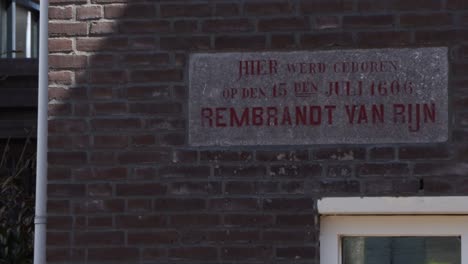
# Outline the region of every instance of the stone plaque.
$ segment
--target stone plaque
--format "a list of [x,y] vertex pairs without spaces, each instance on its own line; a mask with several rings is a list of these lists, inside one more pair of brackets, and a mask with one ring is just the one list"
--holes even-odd
[[348,144],[375,143],[421,143],[446,141],[448,137],[448,69],[447,48],[425,48],[309,51],[279,52],[257,52],[194,54],[190,57],[189,70],[189,145],[196,146],[267,145]]

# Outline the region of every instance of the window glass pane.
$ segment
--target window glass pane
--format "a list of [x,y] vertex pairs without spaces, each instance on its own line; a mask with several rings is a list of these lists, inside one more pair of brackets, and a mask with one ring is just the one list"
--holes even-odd
[[36,58],[38,57],[39,39],[39,14],[36,12],[32,12],[32,19],[31,24],[32,22],[31,29],[31,57]]
[[7,16],[6,1],[0,0],[0,58],[5,57],[6,57],[7,47]]
[[461,264],[461,241],[460,237],[342,237],[342,246],[343,264]]
[[26,46],[27,48],[26,41],[28,32],[27,31],[28,13],[29,11],[23,7],[17,5],[16,10],[16,57],[18,58],[25,57],[26,53]]

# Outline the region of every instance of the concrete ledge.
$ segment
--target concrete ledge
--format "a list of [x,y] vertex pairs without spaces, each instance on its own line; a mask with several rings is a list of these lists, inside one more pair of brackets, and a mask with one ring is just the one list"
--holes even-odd
[[381,215],[404,214],[408,215],[417,214],[426,214],[430,215],[447,214],[468,215],[468,196],[452,197],[331,197],[318,200],[318,212],[323,215]]

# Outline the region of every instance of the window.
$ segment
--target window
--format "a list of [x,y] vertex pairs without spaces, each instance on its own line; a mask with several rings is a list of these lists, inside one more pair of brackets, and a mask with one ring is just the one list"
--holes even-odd
[[468,215],[468,197],[422,197],[390,198],[327,198],[319,201],[319,213],[321,213],[320,248],[320,259],[322,264],[449,264],[468,264]]
[[36,58],[38,54],[39,14],[39,5],[36,1],[26,0],[0,0],[0,58]]

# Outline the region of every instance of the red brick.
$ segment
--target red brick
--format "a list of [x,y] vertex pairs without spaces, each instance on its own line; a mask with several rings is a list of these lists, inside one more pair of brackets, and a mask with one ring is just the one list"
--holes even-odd
[[49,14],[49,19],[52,20],[68,20],[72,19],[73,15],[72,13],[72,9],[70,6],[64,7],[55,7],[51,6],[48,10]]
[[383,31],[381,32],[359,32],[357,35],[358,43],[362,45],[366,45],[385,46],[393,45],[398,46],[407,45],[411,43],[411,32],[401,31]]
[[87,24],[83,22],[59,22],[61,23],[56,22],[52,22],[50,23],[49,24],[49,32],[50,36],[82,36],[87,34]]
[[89,246],[93,245],[95,246],[122,245],[124,244],[125,236],[124,232],[120,231],[90,231],[86,232],[76,232],[74,235],[74,242],[78,245],[83,245]]
[[447,5],[447,9],[455,10],[468,9],[468,2],[467,2],[464,0],[447,0],[446,7]]
[[[126,50],[129,46],[128,39],[124,37],[113,37],[109,38],[97,37],[90,38],[77,38],[76,43],[76,47],[77,51],[97,51],[122,50]],[[108,45],[108,43],[112,43],[112,45]]]
[[68,71],[49,71],[48,76],[49,80],[49,84],[56,84],[67,85],[72,84],[72,76],[73,76],[72,72]]
[[54,200],[48,199],[47,204],[47,210],[49,215],[60,214],[64,214],[69,215],[71,206],[70,205],[70,201],[68,200]]
[[315,1],[307,0],[301,0],[300,9],[303,13],[310,14],[336,13],[351,11],[353,10],[353,1],[349,0],[313,0]]
[[113,227],[113,221],[112,217],[104,216],[99,216],[91,217],[92,216],[88,217],[88,225],[86,225],[90,228],[109,228]]
[[149,248],[145,248],[142,250],[141,257],[143,261],[159,261],[165,259],[167,252],[166,254],[167,249],[161,248],[156,248],[153,247]]
[[61,197],[65,198],[84,197],[85,195],[85,185],[81,184],[48,184],[48,195],[51,197],[56,198]]
[[369,150],[369,158],[375,160],[391,160],[395,159],[395,149],[391,147],[374,147]]
[[90,82],[93,84],[117,84],[126,83],[127,81],[127,74],[125,71],[117,70],[100,70],[98,71],[94,71],[90,72]]
[[261,177],[266,175],[266,168],[262,166],[255,165],[239,166],[229,166],[225,165],[227,166],[221,166],[215,169],[215,175],[221,177],[237,177],[246,178],[257,177]]
[[120,180],[125,179],[127,175],[127,171],[126,168],[117,167],[114,167],[110,168],[98,168],[91,171],[92,170],[78,170],[73,173],[74,178],[78,180],[95,181],[105,181]]
[[353,175],[353,169],[351,166],[345,165],[328,165],[327,168],[327,177],[337,178],[338,177],[349,177]]
[[118,184],[116,187],[116,195],[119,196],[149,196],[147,195],[154,196],[163,195],[166,193],[166,189],[167,189],[165,186],[158,183],[127,183],[123,184]]
[[221,250],[221,255],[222,259],[234,261],[260,260],[267,260],[271,258],[273,253],[271,252],[273,251],[271,247],[259,246],[255,247],[251,246],[249,247],[223,247]]
[[176,102],[164,102],[162,103],[130,103],[129,106],[129,112],[135,114],[147,114],[151,115],[160,114],[178,114],[182,112],[182,106],[180,103]]
[[206,36],[202,36],[184,37],[179,36],[177,37],[162,37],[160,41],[160,45],[162,50],[205,50],[210,48],[211,44],[210,38]]
[[468,40],[468,30],[460,29],[449,29],[445,30],[437,30],[415,31],[415,39],[416,43],[423,44],[442,44],[453,43]]
[[108,19],[117,18],[125,19],[126,18],[147,18],[145,17],[151,18],[156,16],[156,6],[153,4],[144,4],[146,3],[139,4],[135,4],[129,3],[124,5],[120,4],[104,5],[104,17]]
[[79,200],[75,201],[73,213],[78,214],[105,214],[120,213],[125,210],[125,204],[124,200],[110,199],[103,199],[99,200],[99,199],[94,198],[91,200]]
[[86,192],[89,197],[112,197],[113,195],[113,188],[111,184],[107,183],[92,183],[94,184],[89,184],[88,183]]
[[71,237],[69,232],[54,232],[48,231],[47,234],[47,238],[46,238],[49,245],[54,246],[58,246],[69,245],[71,240],[70,237]]
[[295,178],[316,177],[321,176],[322,172],[322,166],[315,164],[309,164],[305,165],[299,164],[297,165],[275,165],[270,167],[270,175],[276,177],[280,178],[282,177]]
[[220,244],[220,243],[225,244],[229,243],[234,244],[243,244],[256,242],[260,241],[260,232],[252,230],[244,231],[246,230],[234,230],[226,229],[228,230],[217,231],[213,231],[208,233],[207,238],[208,241]]
[[255,211],[259,209],[260,207],[260,202],[258,199],[254,198],[214,198],[216,199],[211,199],[209,202],[209,207],[211,210],[222,211],[241,211],[245,212],[250,211]]
[[198,32],[199,30],[198,21],[196,20],[182,20],[178,21],[175,21],[173,25],[174,31],[178,33],[191,33]]
[[125,147],[128,146],[128,137],[124,135],[98,135],[93,137],[93,142],[94,142],[93,146],[96,148],[107,148],[120,149]]
[[78,6],[76,9],[76,18],[79,20],[83,20],[100,19],[102,16],[102,11],[101,6],[95,5],[97,6]]
[[320,183],[320,187],[317,188],[319,189],[312,189],[316,192],[331,194],[340,194],[355,195],[359,193],[360,189],[359,181],[353,180],[322,180]]
[[170,90],[168,86],[131,86],[126,89],[126,94],[129,99],[149,100],[160,99],[169,99],[170,95]]
[[168,64],[169,62],[169,54],[165,53],[149,54],[146,53],[142,54],[134,54],[134,53],[130,55],[124,55],[121,59],[120,61],[124,64],[130,66],[159,66],[163,64]]
[[259,161],[304,161],[309,159],[308,151],[303,150],[299,150],[297,151],[257,151],[256,154],[256,160]]
[[162,4],[160,8],[161,16],[164,17],[206,17],[211,15],[211,8],[209,4]]
[[200,159],[203,161],[217,162],[230,161],[251,161],[253,158],[253,153],[249,152],[241,151],[201,151],[200,154]]
[[135,70],[130,73],[130,81],[134,83],[138,83],[159,82],[173,82],[182,81],[182,72],[179,70],[173,69],[170,69],[166,70]]
[[48,222],[49,226],[48,230],[70,230],[72,227],[73,222],[73,218],[70,216],[48,216]]
[[364,163],[366,164],[361,164],[356,167],[356,172],[358,176],[372,176],[370,175],[379,176],[386,176],[403,175],[401,176],[409,175],[409,169],[407,164],[393,163]]
[[115,22],[92,22],[90,26],[90,34],[93,35],[98,35],[115,34],[119,32],[118,24]]
[[347,16],[343,17],[343,27],[346,28],[362,28],[385,27],[390,27],[394,26],[394,17],[391,15],[373,15],[371,16]]
[[84,152],[62,152],[56,151],[52,152],[52,151],[47,154],[49,155],[48,156],[49,164],[54,165],[81,165],[86,163],[87,157],[86,153]]
[[166,221],[167,223],[166,217],[159,215],[149,214],[151,215],[143,215],[139,214],[137,215],[120,215],[116,216],[116,224],[118,228],[133,229],[160,228],[166,226]]
[[361,148],[323,148],[315,152],[315,159],[320,160],[333,160],[344,161],[361,160],[365,159],[366,153],[365,149]]
[[122,164],[141,164],[158,162],[162,162],[166,160],[168,160],[168,153],[165,151],[125,151],[127,152],[120,153],[117,158],[119,163]]
[[400,25],[404,27],[412,28],[417,27],[433,27],[448,26],[453,23],[453,17],[449,14],[444,13],[442,14],[432,14],[428,15],[422,14],[402,14],[400,17]]
[[210,227],[210,228],[220,224],[220,216],[215,214],[178,214],[176,215],[172,215],[170,218],[170,222],[172,226],[176,226],[189,227],[196,226],[198,227],[203,226]]
[[276,251],[276,255],[278,258],[289,259],[293,260],[298,258],[303,259],[314,259],[316,256],[316,247],[312,247],[308,246],[310,247],[287,247],[277,248]]
[[276,15],[285,15],[290,14],[294,11],[294,7],[292,3],[288,1],[269,1],[267,2],[246,2],[244,5],[244,12],[246,15],[253,16]]
[[118,248],[113,247],[109,248],[88,248],[88,261],[94,262],[95,261],[120,261],[118,262],[127,261],[132,261],[139,258],[139,249],[137,248],[118,247]]
[[203,32],[216,32],[220,33],[221,32],[225,33],[236,32],[250,32],[254,30],[254,26],[252,22],[247,19],[210,19],[212,20],[207,20],[202,23]]
[[127,240],[129,245],[168,245],[177,243],[179,238],[179,233],[175,231],[167,231],[149,232],[129,232],[127,235]]
[[271,36],[271,48],[280,49],[287,49],[296,47],[295,39],[293,35],[287,34],[288,35],[282,34],[276,34]]
[[215,38],[215,47],[218,49],[250,49],[248,50],[263,49],[266,44],[266,38],[263,36],[253,35],[255,36],[247,35],[242,36],[237,36],[231,35],[233,36],[220,36]]
[[191,196],[196,195],[213,195],[221,193],[221,184],[217,182],[196,182],[185,181],[181,182],[175,182],[170,184],[169,193],[175,195]]
[[213,261],[217,260],[217,249],[214,247],[205,247],[199,246],[197,247],[181,247],[169,249],[169,257],[172,259],[192,261]]
[[304,31],[310,28],[308,19],[304,18],[276,18],[274,19],[265,19],[259,20],[258,25],[258,30],[263,32],[288,31],[288,32],[293,31]]
[[142,125],[140,120],[135,118],[95,118],[97,119],[92,119],[90,122],[91,126],[94,130],[105,131],[118,131],[136,129],[141,128]]
[[270,241],[276,244],[291,243],[293,242],[298,243],[304,243],[315,242],[316,240],[315,232],[309,229],[307,230],[302,230],[298,231],[290,230],[268,230],[263,232],[263,241]]
[[139,135],[137,136],[132,136],[131,141],[131,145],[134,146],[140,146],[142,147],[154,145],[156,143],[156,139],[154,135]]
[[68,52],[72,51],[72,41],[73,40],[64,38],[65,39],[59,38],[51,38],[48,40],[48,44],[49,52],[53,53],[54,52]]
[[273,216],[265,214],[229,214],[224,216],[224,224],[244,227],[259,226],[269,226],[273,224],[274,220]]
[[305,34],[301,36],[300,41],[300,45],[304,48],[330,47],[331,46],[345,46],[353,44],[353,38],[351,33],[320,33],[318,34]]
[[450,150],[445,147],[437,147],[433,146],[435,147],[403,147],[399,149],[399,159],[403,160],[424,159],[445,159],[450,158],[451,154]]
[[86,56],[74,55],[49,55],[49,62],[50,68],[68,69],[72,69],[85,68],[87,65],[87,58]]
[[340,18],[337,16],[319,16],[315,18],[314,23],[315,21],[314,27],[317,29],[321,30],[334,29],[338,29],[342,27],[340,22]]
[[314,209],[314,200],[307,198],[268,198],[263,200],[263,209],[267,211],[280,211],[284,212],[289,211],[298,211],[302,212]]
[[239,4],[235,3],[217,3],[215,7],[215,15],[221,17],[234,16],[238,15],[240,12]]
[[393,7],[398,10],[440,10],[442,7],[442,2],[439,0],[415,0],[411,1],[403,0],[395,0],[392,4]]
[[119,24],[119,27],[122,33],[131,34],[154,33],[159,33],[168,32],[170,29],[170,25],[169,21],[150,20],[152,21],[125,21]]

